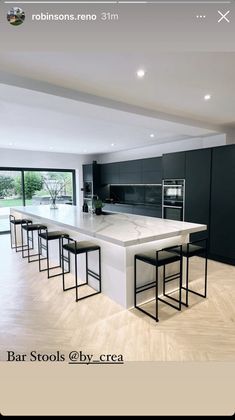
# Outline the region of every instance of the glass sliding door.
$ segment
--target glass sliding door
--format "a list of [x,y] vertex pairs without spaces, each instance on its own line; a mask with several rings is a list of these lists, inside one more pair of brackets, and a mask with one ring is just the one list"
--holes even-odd
[[12,206],[23,206],[23,199],[22,176],[22,171],[8,170],[1,169],[0,172],[0,234],[4,233],[9,231],[9,213]]
[[47,205],[52,203],[52,196],[56,194],[56,204],[76,204],[76,193],[75,170],[32,169],[18,168],[16,169],[12,168],[0,168],[0,234],[9,232],[9,213],[11,207],[28,205]]
[[74,189],[73,172],[69,171],[55,171],[51,170],[43,171],[38,171],[31,170],[29,171],[24,171],[24,183],[25,205],[46,205],[50,204],[52,200],[52,196],[56,196],[56,202],[59,204],[72,204],[75,202]]

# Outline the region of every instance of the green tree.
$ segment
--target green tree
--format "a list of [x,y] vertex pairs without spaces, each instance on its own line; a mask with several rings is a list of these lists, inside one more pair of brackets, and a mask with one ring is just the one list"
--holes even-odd
[[22,179],[21,175],[17,175],[19,176],[16,176],[14,180],[14,184],[15,194],[19,195],[20,197],[22,194]]
[[0,175],[0,197],[4,198],[5,197],[12,193],[14,189],[14,182],[13,178],[12,178],[8,176]]
[[[24,176],[24,181],[25,195],[26,199],[32,199],[32,197],[36,191],[40,191],[42,189],[43,185],[43,180],[42,176],[38,173],[34,172],[26,172]],[[18,194],[22,193],[21,181],[21,177],[20,176],[16,178],[15,183],[15,189]]]
[[43,179],[41,175],[41,174],[33,172],[27,172],[24,177],[25,193],[26,199],[32,199],[32,197],[36,191],[40,191],[42,189],[43,185]]

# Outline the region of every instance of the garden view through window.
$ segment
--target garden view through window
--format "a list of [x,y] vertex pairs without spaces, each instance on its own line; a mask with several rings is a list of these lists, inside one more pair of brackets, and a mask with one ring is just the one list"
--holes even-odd
[[23,169],[15,170],[0,168],[0,233],[7,232],[9,231],[9,212],[11,207],[27,205],[47,205],[55,201],[59,204],[75,204],[75,175],[74,171],[64,170],[27,170]]

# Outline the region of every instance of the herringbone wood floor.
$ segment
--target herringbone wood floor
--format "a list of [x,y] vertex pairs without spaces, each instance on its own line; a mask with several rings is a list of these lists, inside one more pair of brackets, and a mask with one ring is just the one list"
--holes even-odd
[[[172,361],[195,361],[218,360],[222,361],[235,360],[235,267],[225,265],[209,260],[208,285],[208,299],[202,299],[194,295],[190,295],[190,307],[178,312],[167,306],[160,303],[160,321],[157,325],[153,320],[136,310],[125,310],[102,294],[77,303],[74,300],[74,291],[62,293],[61,278],[53,278],[48,280],[45,273],[38,273],[37,263],[28,264],[21,256],[10,249],[9,236],[0,236],[0,314],[0,354],[1,360],[5,360],[5,350],[13,350],[17,352],[28,352],[35,350],[42,352],[47,352],[80,350],[98,355],[102,353],[123,354],[126,361],[145,361],[149,360]],[[200,275],[201,259],[195,259],[192,263],[193,286],[200,289]]]

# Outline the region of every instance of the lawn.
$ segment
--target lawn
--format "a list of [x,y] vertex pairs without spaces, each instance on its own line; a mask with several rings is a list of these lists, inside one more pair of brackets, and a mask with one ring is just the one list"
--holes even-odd
[[[23,204],[22,199],[18,198],[20,199],[0,199],[0,208],[3,207],[7,207],[22,206]],[[31,205],[32,204],[32,200],[27,200],[27,205]]]

